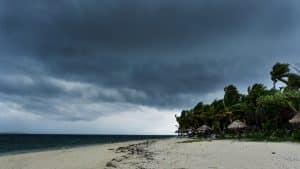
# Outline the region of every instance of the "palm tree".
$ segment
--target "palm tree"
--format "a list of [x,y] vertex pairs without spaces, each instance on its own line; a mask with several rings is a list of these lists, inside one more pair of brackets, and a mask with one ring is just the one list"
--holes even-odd
[[300,88],[300,75],[294,73],[290,73],[288,77],[288,88],[296,90],[299,90]]
[[273,80],[273,89],[276,89],[276,83],[279,81],[284,82],[282,83],[288,84],[288,81],[285,79],[284,78],[288,77],[290,71],[289,66],[289,64],[277,63],[273,66],[271,73],[270,71],[272,82]]

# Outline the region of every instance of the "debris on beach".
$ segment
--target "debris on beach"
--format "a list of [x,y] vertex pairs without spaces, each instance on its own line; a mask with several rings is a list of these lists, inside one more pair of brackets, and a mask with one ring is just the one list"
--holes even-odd
[[117,168],[117,165],[114,163],[116,162],[110,161],[108,163],[107,161],[106,167]]
[[115,150],[115,153],[124,153],[126,154],[119,157],[116,157],[110,161],[106,164],[106,169],[113,168],[117,168],[123,164],[128,165],[129,163],[132,167],[142,169],[146,169],[138,163],[134,162],[134,158],[144,159],[146,163],[147,162],[152,161],[154,160],[153,156],[153,152],[148,151],[147,148],[156,141],[152,140],[150,141],[146,141],[141,143],[133,144],[130,145],[125,147],[120,147]]

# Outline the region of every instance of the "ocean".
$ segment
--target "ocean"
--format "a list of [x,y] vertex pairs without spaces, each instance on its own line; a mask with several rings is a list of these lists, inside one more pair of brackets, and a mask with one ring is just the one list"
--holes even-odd
[[70,135],[40,134],[0,134],[0,155],[16,153],[23,153],[28,152],[45,150],[54,149],[69,148],[79,146],[91,145],[96,144],[101,144],[121,142],[137,140],[154,139],[159,139],[172,137],[174,136],[158,135]]

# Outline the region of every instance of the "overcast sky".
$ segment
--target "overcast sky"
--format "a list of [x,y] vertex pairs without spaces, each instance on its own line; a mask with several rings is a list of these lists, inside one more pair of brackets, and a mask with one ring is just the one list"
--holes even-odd
[[0,132],[57,133],[168,134],[173,133],[176,124],[174,115],[179,114],[181,110],[190,108],[200,101],[208,102],[214,99],[222,97],[224,85],[234,84],[244,92],[247,86],[256,82],[271,84],[269,73],[273,64],[277,62],[287,62],[295,66],[300,66],[300,2],[296,0],[253,0],[249,1],[231,0],[154,0],[148,1],[130,0],[0,0]]

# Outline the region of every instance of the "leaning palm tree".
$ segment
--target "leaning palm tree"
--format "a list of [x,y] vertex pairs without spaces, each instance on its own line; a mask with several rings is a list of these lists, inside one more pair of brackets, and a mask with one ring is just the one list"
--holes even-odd
[[300,75],[294,73],[290,73],[288,77],[288,88],[296,90],[299,90],[300,88]]
[[288,81],[285,79],[284,78],[288,77],[290,71],[289,66],[289,64],[277,63],[273,66],[271,73],[270,71],[272,82],[273,80],[273,89],[276,89],[276,83],[279,81],[284,82],[282,83],[288,84]]

